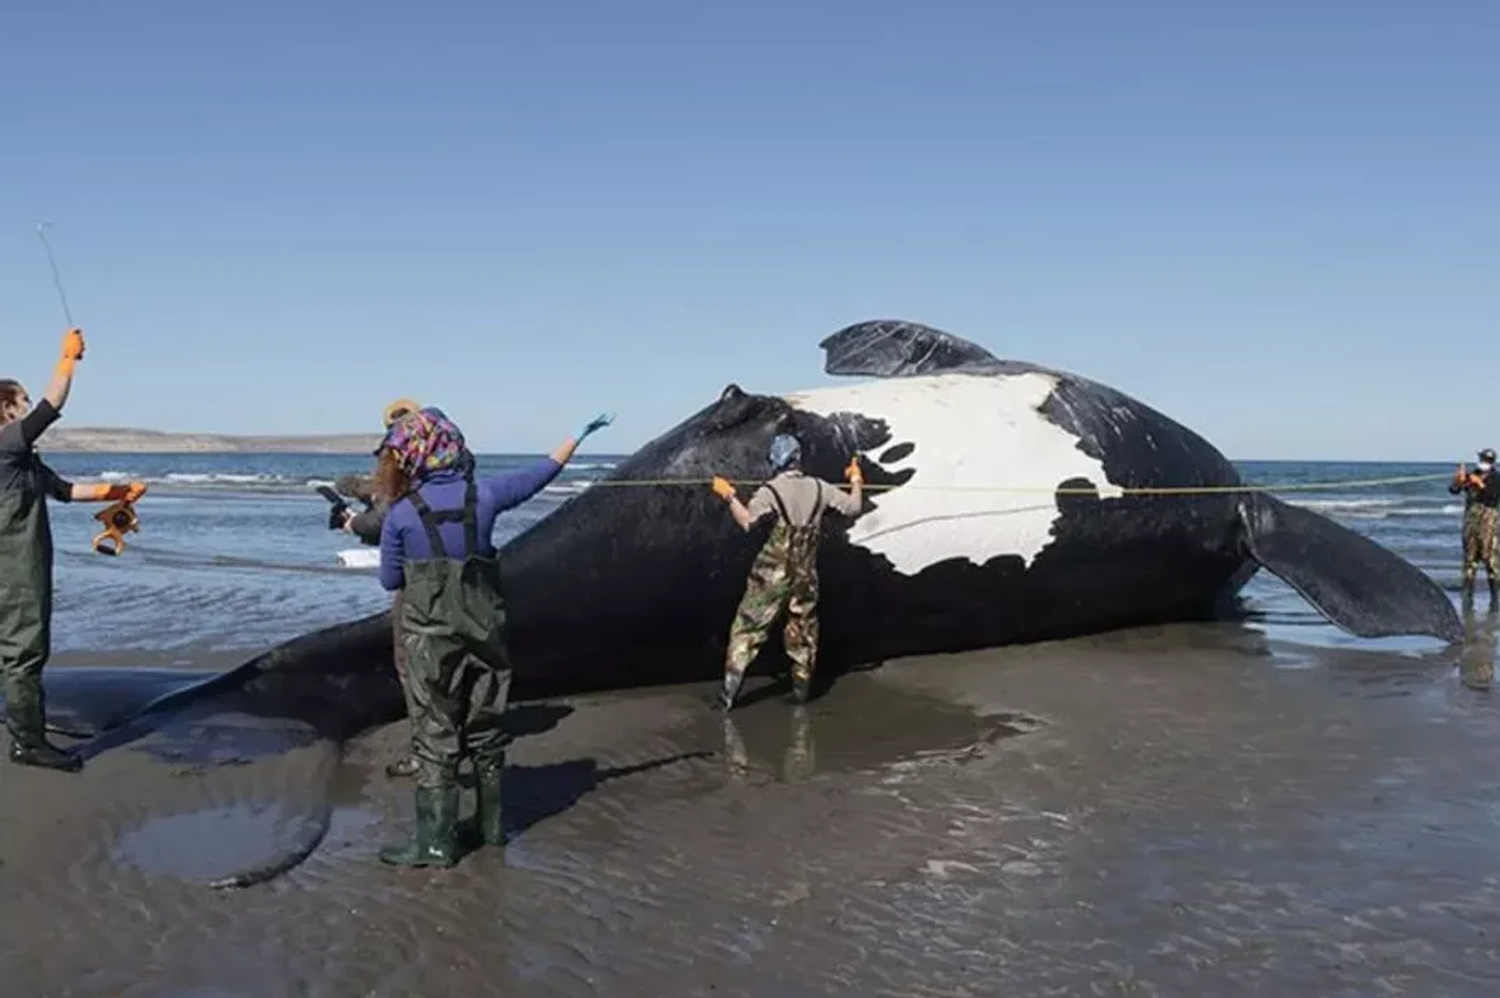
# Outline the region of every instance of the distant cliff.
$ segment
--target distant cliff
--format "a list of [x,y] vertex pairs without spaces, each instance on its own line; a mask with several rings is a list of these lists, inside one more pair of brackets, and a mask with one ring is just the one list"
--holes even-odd
[[274,453],[369,454],[381,440],[380,434],[341,434],[281,436],[265,436],[177,433],[131,428],[99,427],[67,427],[58,425],[51,428],[39,443],[40,449],[53,451],[135,453]]

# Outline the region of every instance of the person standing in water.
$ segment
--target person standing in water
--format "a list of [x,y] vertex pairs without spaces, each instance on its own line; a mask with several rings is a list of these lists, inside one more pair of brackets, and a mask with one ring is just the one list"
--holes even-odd
[[861,512],[863,477],[856,456],[844,472],[852,487],[848,493],[821,479],[804,475],[801,469],[801,444],[794,436],[782,434],[771,440],[768,457],[773,477],[754,492],[748,504],[741,504],[731,483],[720,477],[713,478],[712,489],[727,502],[735,522],[746,531],[767,515],[776,516],[770,534],[754,561],[730,631],[719,708],[731,711],[746,670],[766,640],[776,619],[785,610],[784,646],[792,664],[794,703],[807,702],[818,649],[818,584],[817,561],[822,514],[831,509],[852,518]]
[[438,409],[426,408],[395,422],[381,445],[392,456],[381,467],[391,477],[379,485],[382,494],[395,496],[381,530],[379,578],[385,590],[401,593],[400,628],[406,651],[413,744],[417,761],[414,838],[382,850],[379,858],[390,865],[451,867],[457,860],[458,766],[466,759],[474,765],[480,835],[485,845],[502,845],[501,775],[510,737],[503,723],[511,676],[497,554],[491,538],[497,515],[532,498],[557,476],[583,439],[613,420],[602,414],[540,462],[519,471],[480,480],[460,429]]
[[1470,472],[1465,464],[1460,464],[1449,487],[1450,494],[1463,494],[1465,499],[1462,539],[1463,547],[1463,590],[1466,595],[1471,595],[1479,562],[1484,563],[1492,602],[1497,598],[1497,578],[1500,574],[1500,554],[1497,550],[1497,527],[1500,523],[1500,478],[1495,469],[1496,453],[1490,447],[1478,452],[1479,461],[1477,470]]
[[[369,476],[349,475],[341,477],[335,484],[336,491],[360,500],[366,504],[366,509],[358,514],[350,510],[345,512],[343,529],[368,546],[378,546],[386,514],[394,497],[386,495],[379,490],[380,481],[392,481],[395,477],[390,467],[382,475],[377,462],[377,472]],[[400,635],[401,591],[393,592],[391,612],[394,667],[410,712],[411,702],[408,692],[407,654]],[[389,404],[382,413],[383,428],[388,432],[394,423],[420,409],[418,403],[410,398],[401,398]],[[393,778],[414,776],[417,770],[417,761],[410,748],[384,767],[386,775]],[[382,446],[374,451],[377,461],[394,461],[394,455]]]
[[50,657],[54,549],[46,500],[100,502],[135,501],[147,491],[145,484],[76,484],[65,480],[40,459],[33,445],[59,417],[70,392],[76,363],[85,355],[82,331],[73,328],[63,338],[62,353],[45,396],[34,408],[20,381],[0,379],[0,679],[6,702],[7,727],[11,736],[10,760],[18,764],[75,772],[82,768],[82,759],[52,744],[45,735],[45,694],[40,675]]

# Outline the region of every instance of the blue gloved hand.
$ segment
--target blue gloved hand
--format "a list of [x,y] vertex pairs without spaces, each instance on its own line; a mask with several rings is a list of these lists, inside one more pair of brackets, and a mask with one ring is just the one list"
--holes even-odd
[[588,423],[576,439],[580,442],[597,430],[612,423],[615,413],[609,412],[607,413],[601,413]]

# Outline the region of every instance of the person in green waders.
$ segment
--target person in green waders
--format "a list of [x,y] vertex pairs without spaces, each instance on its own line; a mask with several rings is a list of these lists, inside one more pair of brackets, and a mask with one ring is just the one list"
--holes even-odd
[[491,538],[497,514],[529,500],[557,476],[583,439],[613,420],[601,414],[547,457],[513,472],[480,479],[460,429],[437,408],[425,408],[395,421],[379,448],[393,456],[400,479],[383,490],[394,497],[381,528],[379,579],[386,591],[400,592],[400,629],[407,656],[407,694],[416,760],[415,835],[410,841],[381,850],[383,863],[411,866],[452,866],[457,860],[456,822],[459,809],[458,766],[466,759],[474,766],[480,836],[485,844],[502,846],[501,774],[510,737],[502,723],[512,674],[505,637],[505,607],[499,584],[499,561]]
[[10,759],[15,763],[72,772],[82,769],[82,759],[50,743],[45,734],[45,695],[40,677],[51,651],[52,574],[54,551],[46,500],[110,502],[138,499],[147,490],[144,484],[71,483],[43,463],[33,445],[58,418],[70,392],[75,366],[85,353],[82,332],[73,328],[64,337],[61,357],[44,398],[34,407],[21,382],[0,378],[0,683],[5,697],[7,726],[11,737]]

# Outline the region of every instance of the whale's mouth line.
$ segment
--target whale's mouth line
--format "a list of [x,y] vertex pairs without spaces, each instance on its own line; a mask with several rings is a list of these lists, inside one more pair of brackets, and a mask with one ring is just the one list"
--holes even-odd
[[981,518],[1002,516],[1056,509],[1054,505],[1049,503],[998,510],[984,510],[959,513],[931,515],[860,535],[860,542],[886,536],[906,530],[932,523],[945,522],[957,522]]

